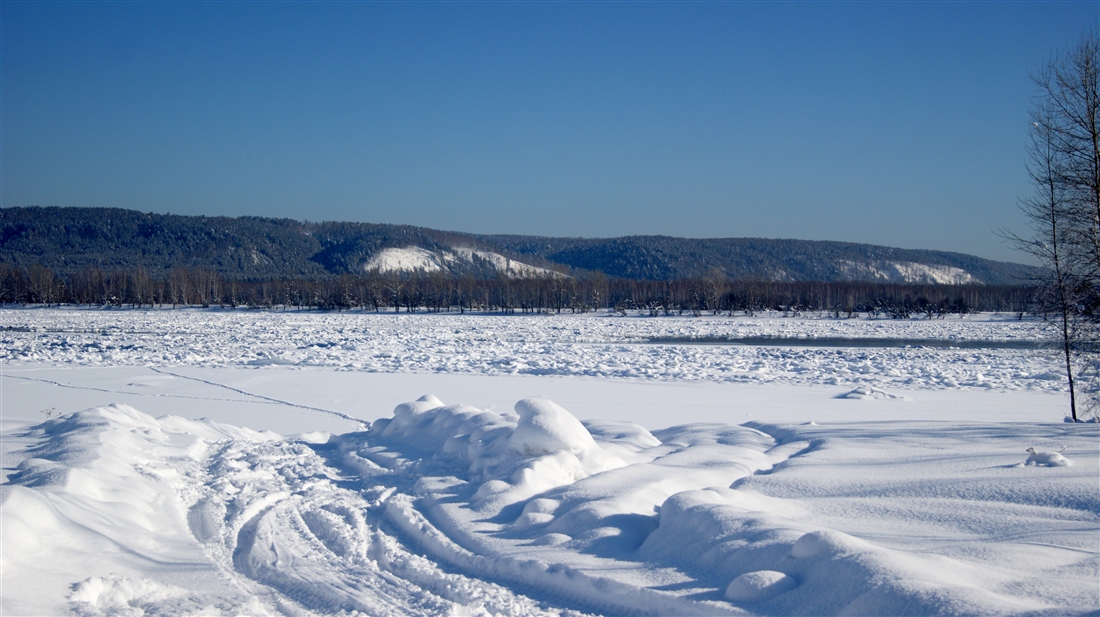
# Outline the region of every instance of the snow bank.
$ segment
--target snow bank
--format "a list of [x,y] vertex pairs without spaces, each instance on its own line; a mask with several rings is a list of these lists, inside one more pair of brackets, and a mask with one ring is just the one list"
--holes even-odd
[[[288,438],[212,422],[150,416],[122,404],[86,410],[3,435],[20,449],[13,472],[2,486],[4,614],[476,614],[573,615],[577,612],[662,615],[778,614],[851,615],[1090,614],[1100,605],[1100,551],[1095,542],[1100,522],[1100,426],[1093,424],[850,423],[833,425],[691,424],[651,432],[635,424],[605,420],[583,423],[547,399],[522,399],[504,414],[423,395],[364,430],[337,435],[309,434]],[[1025,444],[1064,444],[1075,465],[1048,468],[1018,464]]]
[[[22,433],[6,436],[7,443],[27,443],[26,456],[7,480],[0,512],[4,521],[2,532],[4,578],[7,589],[22,590],[3,599],[4,614],[65,614],[68,587],[80,581],[70,601],[90,604],[79,611],[113,613],[124,607],[145,607],[153,613],[168,596],[184,602],[179,589],[144,580],[143,574],[165,563],[186,564],[195,571],[187,577],[216,591],[206,600],[232,611],[244,609],[250,601],[216,597],[224,585],[218,584],[216,570],[207,566],[180,513],[188,484],[181,484],[182,474],[196,465],[214,442],[229,440],[247,442],[276,440],[279,436],[207,421],[191,421],[176,417],[155,419],[126,405],[110,405],[51,419]],[[197,612],[206,604],[193,598]],[[32,603],[38,595],[48,604]]]

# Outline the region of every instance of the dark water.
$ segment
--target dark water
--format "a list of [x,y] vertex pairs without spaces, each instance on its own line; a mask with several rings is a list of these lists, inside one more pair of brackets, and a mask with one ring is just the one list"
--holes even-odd
[[811,338],[772,336],[754,336],[752,337],[656,337],[643,340],[641,344],[714,345],[735,345],[792,347],[855,348],[894,348],[919,347],[945,349],[1006,349],[1029,350],[1046,349],[1052,347],[1049,342],[1029,340],[965,340],[943,339],[848,337],[817,337]]

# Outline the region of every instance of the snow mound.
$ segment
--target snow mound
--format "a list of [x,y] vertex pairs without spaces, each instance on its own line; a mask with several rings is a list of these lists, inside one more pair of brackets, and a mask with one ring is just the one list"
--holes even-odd
[[736,602],[758,602],[770,599],[794,589],[798,584],[795,579],[784,573],[772,570],[761,570],[746,573],[739,576],[730,583],[724,594],[727,599]]
[[578,455],[594,450],[597,446],[588,430],[570,413],[552,401],[537,398],[520,400],[514,407],[520,418],[518,425],[509,438],[509,446],[513,451],[526,456],[535,456],[549,454],[558,451],[566,451]]
[[[46,591],[55,601],[68,595],[80,614],[212,614],[257,612],[249,599],[216,593],[190,594],[178,587],[137,576],[116,575],[118,569],[132,573],[137,569],[156,570],[166,564],[194,564],[188,583],[215,590],[222,586],[218,572],[201,566],[205,559],[189,530],[181,510],[181,499],[191,491],[184,477],[221,442],[260,443],[281,439],[278,435],[203,420],[197,421],[171,416],[155,418],[126,405],[116,404],[63,415],[30,428],[19,437],[35,443],[5,483],[0,542],[4,546],[3,567],[7,589],[32,588]],[[27,614],[19,605],[5,604],[4,613]],[[67,614],[61,605],[53,605],[46,614]]]
[[[1096,448],[1096,426],[840,423],[823,426],[692,424],[650,432],[635,424],[606,420],[583,423],[547,399],[523,399],[505,414],[425,397],[397,406],[392,417],[355,433],[285,438],[205,421],[150,416],[123,405],[86,410],[4,434],[26,446],[2,490],[4,595],[0,599],[2,614],[279,614],[554,615],[590,613],[676,615],[763,614],[855,615],[1092,614],[1097,606],[1096,461],[1084,457],[1060,473],[1005,472],[1003,443],[1026,436],[1035,443],[1066,443],[1077,452]],[[537,592],[538,602],[516,590]]]
[[892,394],[880,389],[869,386],[860,386],[846,393],[834,397],[840,399],[871,400],[881,400],[890,399],[907,400],[903,396]]
[[[524,399],[515,404],[516,414],[499,414],[464,405],[446,405],[433,395],[425,395],[417,400],[396,406],[393,418],[378,420],[372,426],[368,434],[385,438],[388,442],[441,461],[461,464],[467,473],[482,482],[476,496],[483,500],[512,502],[627,464],[619,456],[600,447],[586,428],[568,411],[549,400],[536,398]],[[361,449],[353,454],[383,467],[400,465],[400,459],[368,449]]]
[[[1027,466],[1059,467],[1071,466],[1073,463],[1060,452],[1040,451],[1036,451],[1032,446],[1026,450],[1030,455],[1022,465]],[[1066,449],[1063,447],[1062,452]]]

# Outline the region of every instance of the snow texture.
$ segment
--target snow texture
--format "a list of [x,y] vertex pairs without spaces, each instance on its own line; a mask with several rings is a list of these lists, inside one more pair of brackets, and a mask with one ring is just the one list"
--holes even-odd
[[[0,332],[0,360],[13,367],[43,362],[80,366],[317,367],[380,373],[444,373],[490,375],[524,375],[728,383],[846,386],[869,386],[886,392],[902,389],[941,390],[974,389],[1064,392],[1064,378],[1057,370],[1055,350],[971,347],[966,344],[1031,343],[1045,339],[1044,325],[1038,321],[977,317],[935,320],[756,318],[731,317],[681,318],[609,317],[605,315],[542,315],[499,317],[426,314],[211,311],[10,310],[0,309],[0,319],[8,329]],[[883,339],[884,347],[808,347],[796,343],[824,339]],[[689,341],[743,337],[776,338],[775,345],[694,344]],[[888,347],[889,340],[942,340],[943,347]],[[653,339],[686,341],[681,343],[646,344]]]
[[[823,402],[850,406],[901,405],[890,422],[774,422],[762,406],[758,421],[743,424],[683,422],[687,412],[671,407],[658,426],[604,418],[580,418],[546,397],[521,398],[502,411],[449,402],[427,393],[369,421],[329,409],[267,397],[300,417],[298,433],[285,435],[239,427],[217,420],[151,414],[122,403],[41,415],[33,422],[2,419],[4,483],[0,484],[2,613],[25,615],[359,615],[903,615],[1087,615],[1100,610],[1100,486],[1100,425],[1056,422],[973,422],[960,407],[957,420],[929,422],[908,411],[917,402],[886,398],[895,378],[875,368],[851,383],[813,386]],[[805,335],[874,331],[876,322],[750,320],[510,319],[198,312],[76,311],[8,311],[4,368],[59,378],[74,366],[115,366],[132,372],[134,388],[163,389],[179,366],[239,367],[278,348],[289,364],[249,369],[281,375],[311,358],[340,364],[392,351],[422,370],[475,370],[473,356],[527,349],[524,362],[568,362],[569,354],[588,345],[603,350],[592,366],[641,366],[651,349],[681,363],[680,347],[639,345],[625,340],[648,330],[682,334],[733,327],[791,329]],[[1042,351],[897,349],[882,351],[931,389],[947,388],[934,377],[968,365],[1012,392],[1046,389],[1046,380],[998,374],[1000,361],[1040,368]],[[992,321],[885,325],[885,333],[950,332],[962,337],[1033,336],[1034,325]],[[653,383],[675,379],[657,372],[600,401],[605,409],[640,409]],[[810,359],[834,377],[853,355],[880,351],[832,349],[822,355],[785,355],[788,366]],[[697,352],[694,380],[720,379],[712,360],[760,351],[726,346]],[[977,385],[953,386],[978,404],[997,393]],[[46,383],[2,374],[6,389]],[[310,424],[336,418],[350,429],[310,430]],[[208,399],[194,396],[194,415],[210,410]],[[837,400],[837,389],[864,399]],[[141,399],[155,409],[160,397]]]

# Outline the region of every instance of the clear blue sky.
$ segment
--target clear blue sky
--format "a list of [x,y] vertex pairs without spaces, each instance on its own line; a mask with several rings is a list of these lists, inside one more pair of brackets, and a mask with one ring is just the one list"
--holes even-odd
[[1026,228],[1015,204],[1029,189],[1024,167],[1028,104],[1034,92],[1028,74],[1100,21],[1100,3],[1087,2],[784,2],[635,3],[631,2],[2,2],[2,205],[114,206],[154,212],[398,223],[472,232],[601,237],[638,234],[838,240],[966,252],[997,259],[1024,260],[994,234],[999,227]]

